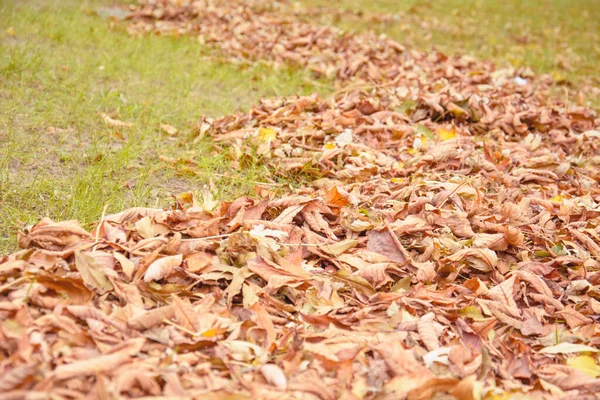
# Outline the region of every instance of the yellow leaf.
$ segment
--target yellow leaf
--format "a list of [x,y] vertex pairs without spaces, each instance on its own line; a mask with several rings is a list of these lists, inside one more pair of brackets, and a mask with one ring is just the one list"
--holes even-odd
[[177,195],[177,200],[179,200],[184,203],[186,203],[193,204],[194,198],[193,193],[189,192],[184,192]]
[[14,27],[8,27],[10,28],[6,29],[6,33],[10,36],[15,36],[16,34],[16,29],[15,31]]
[[258,131],[258,136],[261,141],[270,142],[276,138],[277,137],[277,133],[275,129],[271,128],[267,128],[261,127]]
[[215,329],[211,328],[205,331],[200,335],[203,337],[208,337],[208,338],[217,336],[218,334],[218,333]]
[[551,202],[555,202],[558,203],[562,202],[563,198],[563,196],[562,195],[558,195],[550,199]]
[[439,139],[443,141],[452,139],[456,137],[456,132],[452,129],[439,128],[436,132]]
[[326,150],[331,150],[336,148],[336,146],[334,142],[326,142],[323,147],[325,151]]
[[563,83],[567,81],[567,78],[565,74],[560,71],[556,70],[550,72],[550,74],[555,83]]
[[600,366],[598,366],[594,358],[586,355],[581,355],[583,356],[572,357],[567,360],[567,364],[572,367],[587,375],[591,376],[593,378],[597,378],[600,374]]
[[405,179],[403,178],[391,178],[390,181],[392,183],[404,183],[405,181]]
[[486,319],[478,308],[474,306],[469,306],[459,310],[459,315],[462,317],[470,318],[476,321],[481,321]]
[[506,392],[503,392],[499,393],[493,393],[489,394],[484,397],[485,400],[507,400],[511,399],[511,397],[510,393]]

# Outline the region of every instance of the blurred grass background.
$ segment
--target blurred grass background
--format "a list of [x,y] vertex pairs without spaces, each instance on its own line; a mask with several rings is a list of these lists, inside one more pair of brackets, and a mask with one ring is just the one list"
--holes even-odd
[[[346,30],[362,31],[371,30],[385,34],[408,47],[428,51],[436,49],[447,54],[463,53],[494,61],[498,66],[530,67],[537,73],[548,73],[557,81],[573,84],[577,88],[587,85],[600,86],[600,4],[599,0],[421,0],[338,0],[335,5],[323,0],[302,0],[301,4],[306,7],[322,7],[320,23],[332,23]],[[599,96],[600,92],[590,91],[591,96]],[[596,105],[600,104],[597,98],[590,98]]]
[[[131,206],[168,206],[174,193],[199,189],[211,179],[220,198],[227,199],[254,192],[255,182],[265,180],[270,173],[257,161],[242,171],[231,171],[225,154],[214,154],[210,140],[195,140],[194,127],[201,116],[217,116],[247,109],[262,97],[329,92],[326,82],[315,81],[309,74],[292,68],[273,71],[263,66],[241,67],[221,62],[192,37],[129,37],[122,27],[99,17],[95,10],[114,5],[110,0],[0,0],[0,253],[16,250],[16,231],[47,216],[55,220],[78,219],[85,225],[99,218],[103,211],[115,212]],[[334,4],[320,0],[303,0],[300,6],[322,7],[320,22],[358,31],[367,29],[384,33],[406,45],[423,50],[438,49],[449,54],[466,53],[496,61],[499,65],[530,66],[537,72],[549,73],[557,79],[572,83],[572,89],[586,88],[593,98],[600,58],[600,8],[595,0],[512,0],[500,2],[475,0],[397,1],[340,0]],[[130,123],[133,127],[112,128],[103,121],[100,112]],[[170,136],[160,129],[161,122],[177,127],[178,133]],[[297,183],[274,177],[281,186]],[[343,14],[328,11],[352,10]]]

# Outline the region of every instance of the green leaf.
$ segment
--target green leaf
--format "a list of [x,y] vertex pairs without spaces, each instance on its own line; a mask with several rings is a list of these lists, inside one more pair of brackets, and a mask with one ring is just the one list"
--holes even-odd
[[417,133],[421,135],[426,137],[431,140],[435,140],[436,137],[434,133],[429,129],[423,125],[418,125],[417,128]]
[[459,310],[459,315],[462,317],[466,318],[470,318],[476,321],[481,321],[486,319],[481,312],[480,309],[474,306],[469,306]]
[[417,101],[409,100],[404,102],[394,110],[398,111],[397,112],[405,114],[409,114],[413,111],[415,110],[418,105]]
[[558,243],[551,247],[552,252],[560,256],[568,255],[568,251],[566,249],[562,244]]

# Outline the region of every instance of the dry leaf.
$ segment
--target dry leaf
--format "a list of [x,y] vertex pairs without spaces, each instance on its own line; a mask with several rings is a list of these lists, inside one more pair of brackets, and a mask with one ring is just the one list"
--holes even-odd
[[144,281],[147,282],[156,281],[160,280],[174,272],[175,268],[181,265],[184,257],[180,254],[173,256],[169,256],[158,259],[151,264],[149,266],[144,275]]
[[86,284],[102,293],[113,289],[112,285],[103,272],[102,265],[98,262],[96,258],[88,253],[86,253],[79,251],[75,251],[75,265],[81,276]]
[[109,115],[104,113],[100,113],[100,115],[105,123],[110,127],[115,128],[129,127],[133,126],[133,124],[124,122],[117,119],[112,119]]
[[287,390],[287,380],[285,375],[283,371],[277,365],[273,364],[264,364],[259,368],[262,374],[269,384],[274,386],[280,390]]

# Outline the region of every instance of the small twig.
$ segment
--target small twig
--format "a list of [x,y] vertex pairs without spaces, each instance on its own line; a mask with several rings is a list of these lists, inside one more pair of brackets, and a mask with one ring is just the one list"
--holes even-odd
[[291,247],[295,246],[310,247],[317,247],[327,245],[325,244],[313,244],[295,243],[297,244],[291,243],[278,243],[278,245],[283,246],[287,246]]
[[[19,284],[23,282],[29,280],[25,277],[21,277],[0,287],[0,293],[4,292],[7,289],[14,285]],[[28,291],[27,293],[29,292],[29,289]],[[27,298],[27,294],[26,295]]]
[[178,329],[195,337],[197,337],[201,335],[197,332],[194,332],[166,318],[165,318],[161,321],[163,322],[172,326],[173,326]]
[[226,238],[233,235],[234,234],[238,232],[234,232],[234,233],[225,234],[200,238],[195,238],[181,239],[181,241],[193,241],[206,240],[215,239]]

